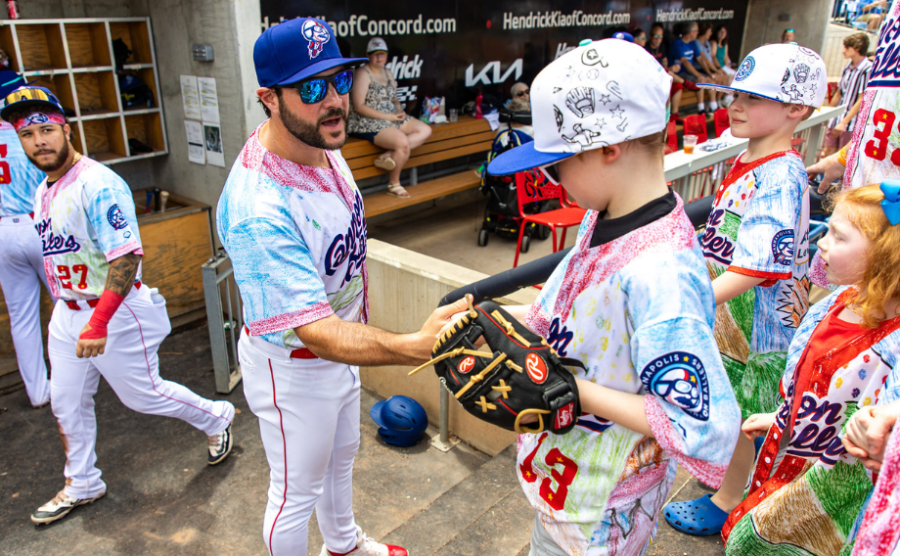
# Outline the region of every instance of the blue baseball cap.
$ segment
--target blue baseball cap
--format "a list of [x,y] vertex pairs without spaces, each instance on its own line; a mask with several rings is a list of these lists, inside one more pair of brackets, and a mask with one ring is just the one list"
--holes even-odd
[[367,58],[343,58],[332,30],[325,21],[314,18],[295,18],[270,27],[256,40],[253,56],[258,82],[261,87],[269,87],[294,83],[333,68],[344,65],[356,65],[368,61]]
[[0,118],[9,122],[9,116],[13,113],[27,108],[36,107],[47,109],[65,115],[64,109],[57,97],[48,88],[33,86],[21,86],[12,91],[4,97],[5,105],[0,112]]

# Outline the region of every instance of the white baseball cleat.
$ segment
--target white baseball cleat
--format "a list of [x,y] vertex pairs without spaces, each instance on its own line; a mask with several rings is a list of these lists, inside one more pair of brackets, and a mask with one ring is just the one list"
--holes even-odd
[[359,526],[357,526],[357,548],[345,553],[336,553],[329,551],[324,544],[319,556],[408,556],[408,551],[404,548],[397,546],[380,543],[364,534]]
[[215,435],[208,436],[208,454],[207,463],[210,465],[215,465],[223,461],[230,453],[233,443],[233,437],[231,431],[231,424],[225,430]]
[[36,524],[46,524],[63,518],[77,506],[92,503],[106,494],[105,491],[94,497],[83,499],[77,499],[66,495],[64,490],[58,493],[53,499],[40,507],[36,512],[31,515],[31,520]]

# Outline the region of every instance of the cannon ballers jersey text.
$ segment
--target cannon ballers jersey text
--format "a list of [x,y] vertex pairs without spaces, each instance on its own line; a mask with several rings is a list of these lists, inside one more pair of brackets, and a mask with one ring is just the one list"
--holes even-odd
[[808,179],[802,159],[794,150],[773,154],[748,164],[737,162],[717,191],[712,209],[700,241],[711,279],[715,279],[727,271],[765,279],[761,284],[717,307],[714,331],[721,355],[744,418],[752,414],[774,412],[781,403],[778,386],[785,367],[786,352],[792,337],[809,307],[808,247],[809,201]]
[[245,322],[252,336],[259,336],[277,346],[294,350],[304,348],[293,329],[334,314],[347,321],[365,323],[367,319],[366,227],[362,199],[348,167],[338,151],[325,151],[331,168],[298,165],[269,152],[259,141],[257,128],[244,146],[229,175],[217,208],[218,234],[234,265],[234,272],[242,297]]
[[677,463],[707,484],[718,487],[725,472],[739,432],[739,411],[729,384],[712,333],[714,314],[713,294],[692,227],[678,198],[675,209],[654,221],[591,249],[590,242],[599,214],[589,210],[583,222],[574,248],[555,270],[529,312],[526,322],[563,356],[581,360],[588,371],[577,370],[577,376],[620,391],[645,395],[645,411],[655,438],[650,438],[594,415],[582,414],[569,434],[520,434],[517,465],[520,482],[545,531],[562,550],[574,556],[601,554],[640,554],[655,530],[658,511],[666,501]]
[[[110,261],[130,253],[143,254],[131,190],[121,177],[106,166],[86,157],[82,157],[61,178],[49,186],[46,178],[39,187],[33,204],[35,225],[41,239],[45,268],[52,295],[63,300],[93,299],[100,297],[104,289]],[[139,265],[136,280],[140,280],[141,270]]]

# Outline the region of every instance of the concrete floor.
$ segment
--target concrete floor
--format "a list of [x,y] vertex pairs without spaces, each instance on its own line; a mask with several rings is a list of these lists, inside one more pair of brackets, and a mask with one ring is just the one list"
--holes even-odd
[[[239,409],[234,424],[235,446],[232,456],[217,468],[205,465],[205,437],[187,424],[174,420],[137,414],[124,407],[104,381],[96,397],[98,428],[98,462],[108,486],[108,495],[94,504],[75,509],[67,518],[48,526],[34,527],[28,515],[62,489],[64,457],[51,408],[31,409],[23,389],[0,397],[0,556],[64,553],[68,556],[95,555],[266,555],[261,533],[268,480],[268,470],[255,416],[248,410],[240,385],[230,396],[215,395],[207,328],[202,326],[169,336],[160,349],[162,377],[182,383],[203,396],[229,399]],[[354,502],[358,523],[373,537],[409,548],[414,556],[491,554],[495,556],[527,556],[534,515],[515,480],[514,446],[493,458],[459,445],[447,454],[430,448],[426,441],[411,449],[390,448],[379,439],[368,412],[376,397],[362,392],[361,445],[354,471]],[[476,241],[485,202],[480,200],[449,210],[426,209],[400,227],[383,224],[370,227],[370,236],[491,274],[511,267],[515,242],[492,236],[487,248],[478,248]],[[678,534],[663,522],[648,555],[723,555],[720,537],[693,538]],[[672,492],[675,500],[700,497],[707,491],[680,469]],[[536,241],[522,262],[550,253],[550,241]],[[309,555],[317,555],[322,542],[316,524],[310,523]],[[566,244],[574,243],[574,228]]]

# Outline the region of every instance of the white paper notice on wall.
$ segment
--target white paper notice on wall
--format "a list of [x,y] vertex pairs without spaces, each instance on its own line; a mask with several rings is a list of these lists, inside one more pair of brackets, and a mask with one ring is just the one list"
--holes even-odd
[[198,164],[205,165],[206,161],[204,143],[204,134],[201,122],[185,120],[185,124],[188,146],[189,161]]
[[208,163],[216,166],[225,167],[224,154],[222,139],[221,128],[217,125],[210,125],[204,124],[203,129],[205,141],[205,150]]
[[214,124],[218,125],[220,123],[217,90],[215,78],[198,77],[201,119],[206,124]]
[[182,96],[185,118],[199,120],[201,119],[200,102],[198,80],[197,76],[181,75],[180,79]]

